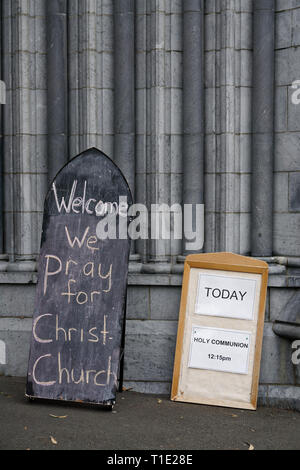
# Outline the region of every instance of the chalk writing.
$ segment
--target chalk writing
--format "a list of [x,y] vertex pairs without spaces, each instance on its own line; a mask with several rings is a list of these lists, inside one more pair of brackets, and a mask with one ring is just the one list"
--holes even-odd
[[127,274],[130,243],[129,239],[102,240],[97,237],[96,232],[99,216],[106,212],[119,211],[117,202],[123,197],[132,204],[130,192],[123,176],[111,160],[95,149],[91,149],[69,162],[56,177],[46,198],[44,216],[42,240],[39,264],[39,274],[36,305],[33,323],[31,347],[26,395],[34,397],[98,403],[111,406],[115,400],[121,353],[121,340],[123,328]]

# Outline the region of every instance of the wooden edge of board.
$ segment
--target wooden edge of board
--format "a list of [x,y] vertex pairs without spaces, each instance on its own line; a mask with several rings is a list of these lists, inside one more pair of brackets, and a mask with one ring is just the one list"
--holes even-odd
[[111,400],[106,403],[102,403],[92,402],[80,400],[65,400],[57,398],[55,399],[48,398],[30,395],[29,396],[26,392],[24,395],[27,400],[32,401],[37,401],[43,403],[41,402],[61,403],[73,405],[79,405],[92,406],[96,408],[109,408],[113,409],[115,405],[116,401],[117,400]]
[[179,317],[177,333],[177,337],[175,355],[173,377],[171,393],[171,400],[175,401],[178,394],[179,376],[180,376],[181,360],[183,341],[184,328],[186,313],[186,308],[188,289],[189,280],[190,274],[190,267],[189,263],[185,261],[181,298]]
[[265,314],[265,310],[267,290],[268,278],[268,268],[266,268],[262,274],[262,279],[260,293],[259,306],[257,326],[256,341],[256,345],[254,357],[254,361],[252,383],[251,398],[251,402],[256,409],[257,405],[258,393],[259,378],[260,372],[260,364],[262,349],[263,337]]
[[[218,406],[226,408],[243,409],[251,411],[255,411],[256,409],[256,405],[252,405],[254,404],[250,402],[243,402],[226,400],[226,401],[211,399],[213,400],[205,399],[201,400],[201,403],[198,402],[198,403],[192,400],[187,399],[184,401],[185,403],[198,404],[210,406]],[[182,401],[180,397],[176,397],[172,400],[178,402]]]
[[256,410],[257,406],[259,376],[260,372],[260,362],[262,349],[264,322],[264,318],[268,278],[268,264],[264,261],[227,252],[222,252],[218,253],[212,253],[188,255],[185,260],[181,299],[179,316],[174,364],[171,397],[171,401],[181,401],[178,390],[181,367],[181,359],[183,346],[184,328],[186,316],[186,311],[188,288],[191,268],[195,268],[242,272],[254,274],[262,274],[262,279],[260,292],[255,351],[254,356],[253,374],[250,401],[249,403],[225,402],[215,402],[203,401],[202,404],[230,407],[237,408],[241,407],[245,409]]

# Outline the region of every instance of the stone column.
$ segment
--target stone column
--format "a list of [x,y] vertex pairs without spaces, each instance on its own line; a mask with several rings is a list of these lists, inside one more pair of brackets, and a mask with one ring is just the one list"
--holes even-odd
[[253,76],[253,145],[252,168],[252,225],[251,229],[252,237],[252,256],[271,256],[273,249],[273,189],[274,135],[274,77],[275,37],[274,14],[275,4],[274,0],[254,0],[254,16],[253,20],[254,28]]
[[88,0],[68,0],[69,22],[68,26],[69,42],[69,117],[70,124],[69,151],[70,158],[91,147],[96,147],[113,159],[114,122],[113,117],[114,82],[113,49],[114,36],[113,29],[113,0],[100,1]]
[[67,113],[68,75],[67,52],[68,48],[67,41],[67,0],[52,0],[47,2],[47,80],[48,98],[47,102],[48,108],[48,179],[49,183],[52,181],[57,173],[68,160],[68,117]]
[[[203,2],[202,0],[186,0],[183,2],[184,10],[184,22],[183,41],[184,45],[183,64],[183,130],[184,134],[183,155],[184,162],[183,181],[183,204],[203,204],[204,200],[204,149],[203,128],[204,96],[204,55]],[[183,250],[186,255],[193,251],[185,251],[185,242],[188,240],[184,240],[184,245]]]
[[251,203],[250,195],[251,169],[251,139],[252,125],[251,121],[252,75],[252,16],[253,4],[252,0],[227,0],[218,2],[205,2],[205,65],[206,69],[205,80],[205,239],[205,252],[230,251],[242,254],[249,254],[251,250],[250,243],[250,231]]
[[129,184],[134,200],[135,198],[135,99],[134,94],[135,90],[134,69],[135,64],[134,51],[134,0],[115,0],[114,5],[114,78],[115,85],[114,108],[115,140],[114,138],[114,160],[124,174]]
[[2,5],[4,32],[5,40],[3,44],[4,59],[3,64],[3,77],[7,87],[7,103],[4,107],[4,176],[5,198],[5,250],[10,256],[12,263],[8,266],[8,270],[34,270],[36,258],[39,252],[44,197],[47,186],[47,110],[46,60],[46,1],[24,0],[3,0]]
[[[152,203],[158,206],[165,204],[170,206],[175,203],[180,203],[182,199],[182,72],[181,68],[182,54],[182,2],[177,0],[170,2],[163,0],[152,2],[141,2],[137,11],[138,18],[137,35],[137,66],[138,70],[137,91],[137,135],[138,157],[137,194],[147,191],[147,201],[149,210]],[[169,262],[181,253],[181,240],[151,239],[148,244],[148,254],[147,258],[153,265],[148,267],[151,272],[167,272],[170,268]],[[151,227],[152,233],[155,227],[154,220],[156,214],[154,210]]]
[[[4,252],[4,189],[3,185],[4,181],[3,170],[4,166],[3,143],[3,104],[5,101],[5,94],[6,90],[5,84],[1,82],[0,105],[0,271],[5,271],[7,267],[7,256]],[[3,63],[2,41],[3,43],[2,14],[2,7],[0,10],[0,80],[3,80],[2,61]]]
[[[135,152],[135,16],[135,4],[134,0],[116,0],[114,3],[114,82],[115,86],[114,103],[114,128],[115,132],[114,141],[114,160],[124,174],[129,184],[134,202],[136,201],[135,196],[135,175],[136,171]],[[135,244],[132,240],[130,261],[138,261],[140,257],[135,255]]]

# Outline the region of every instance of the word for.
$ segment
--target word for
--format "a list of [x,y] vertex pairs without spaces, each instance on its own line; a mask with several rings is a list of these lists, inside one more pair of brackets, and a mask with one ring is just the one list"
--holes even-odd
[[68,384],[73,383],[77,385],[80,384],[88,384],[90,383],[96,386],[104,387],[110,384],[112,380],[115,385],[117,384],[117,374],[111,370],[111,356],[109,356],[108,361],[107,369],[98,371],[93,369],[85,370],[81,368],[79,372],[73,367],[70,371],[68,368],[62,367],[62,360],[61,353],[58,353],[57,358],[57,376],[55,380],[49,381],[46,382],[39,378],[39,372],[48,370],[49,365],[48,362],[53,360],[52,354],[48,354],[41,356],[35,361],[32,372],[32,378],[37,385],[44,386],[52,386],[58,382],[59,384],[66,383]]
[[[97,327],[90,328],[87,333],[83,328],[79,328],[81,329],[71,327],[66,329],[59,325],[59,317],[60,316],[56,315],[56,319],[54,333],[55,341],[58,341],[62,339],[66,342],[70,342],[78,340],[82,343],[86,340],[93,343],[98,343],[100,340],[99,336],[102,336],[102,344],[106,346],[107,340],[107,336],[109,340],[114,339],[109,336],[109,331],[107,331],[107,315],[104,315],[103,324],[103,328],[99,333]],[[34,338],[38,343],[47,344],[52,343],[54,339],[46,338],[41,338],[37,330],[40,321],[48,317],[53,317],[53,314],[43,314],[36,318],[33,324],[33,334]]]
[[[72,303],[71,302],[71,299],[75,300],[78,305],[83,305],[90,301],[92,304],[94,301],[95,296],[101,295],[101,291],[93,291],[89,293],[88,293],[84,291],[78,291],[72,292],[71,289],[71,285],[76,283],[75,279],[71,279],[68,281],[67,292],[62,292],[61,295],[67,297],[68,299],[68,304]],[[111,282],[108,289],[103,289],[102,292],[106,292],[106,293],[110,292],[111,288]],[[110,273],[110,279],[111,277],[111,271]]]
[[234,289],[231,293],[230,291],[226,289],[222,289],[222,290],[217,288],[205,287],[205,288],[207,292],[206,296],[209,297],[219,298],[231,300],[234,299],[238,301],[243,301],[245,296],[248,292],[235,291]]
[[198,337],[194,337],[194,342],[202,344],[209,344],[225,346],[241,348],[247,348],[250,346],[246,343],[244,343],[229,341],[216,339],[204,338]]

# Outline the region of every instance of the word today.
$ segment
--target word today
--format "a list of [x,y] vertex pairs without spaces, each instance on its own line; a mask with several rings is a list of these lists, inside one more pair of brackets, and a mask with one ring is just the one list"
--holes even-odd
[[230,291],[226,289],[222,289],[222,290],[218,288],[204,287],[207,292],[207,297],[213,296],[211,297],[215,298],[219,298],[232,300],[233,299],[234,299],[238,301],[243,301],[245,296],[246,296],[247,292],[235,291],[236,290]]

